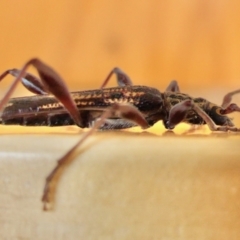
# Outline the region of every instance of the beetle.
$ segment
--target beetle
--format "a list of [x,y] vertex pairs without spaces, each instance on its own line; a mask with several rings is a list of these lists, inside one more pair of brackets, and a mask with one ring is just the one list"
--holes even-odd
[[[231,103],[232,96],[240,92],[240,89],[229,93],[225,95],[221,106],[214,104],[203,98],[193,98],[187,94],[181,92],[179,87],[177,81],[172,81],[163,93],[156,89],[148,86],[133,85],[131,80],[128,75],[118,68],[114,68],[109,74],[99,89],[86,91],[70,92],[62,79],[53,69],[37,58],[33,58],[26,62],[21,70],[15,69],[6,70],[0,77],[0,81],[8,74],[12,75],[16,77],[10,88],[3,98],[0,103],[0,124],[4,124],[8,125],[15,124],[26,126],[63,126],[75,124],[81,128],[91,128],[59,161],[57,165],[47,178],[43,195],[44,209],[48,209],[48,205],[51,201],[50,197],[52,192],[54,179],[59,171],[66,165],[68,158],[83,141],[97,129],[109,130],[110,129],[120,129],[129,128],[138,125],[145,129],[162,120],[166,129],[172,129],[181,122],[197,125],[207,124],[212,131],[229,131],[240,132],[239,128],[235,127],[233,123],[227,114],[240,111],[240,109],[235,103]],[[38,95],[29,97],[9,98],[20,81],[28,90]],[[116,74],[118,86],[110,88],[105,88],[113,74]],[[38,70],[39,78],[27,72],[27,68],[31,65]]]
[[[64,99],[54,97],[46,93],[51,93],[41,82],[38,78],[29,73],[25,73],[21,80],[22,84],[30,91],[37,94],[36,96],[13,98],[8,101],[0,117],[0,124],[11,125],[36,126],[63,126],[76,124],[82,128],[86,128],[91,127],[96,120],[99,119],[104,111],[113,104],[129,104],[137,108],[147,123],[147,127],[153,126],[157,122],[162,120],[166,129],[173,129],[178,123],[183,122],[198,125],[208,124],[211,130],[216,131],[239,131],[234,126],[233,122],[225,115],[240,110],[236,104],[230,104],[231,96],[240,92],[239,90],[229,93],[225,96],[221,107],[212,103],[203,98],[193,98],[187,94],[180,92],[177,81],[172,81],[164,93],[163,93],[152,87],[133,85],[129,77],[123,71],[118,68],[114,68],[107,77],[100,89],[95,90],[72,92],[70,94],[72,108],[77,112],[73,115],[72,111],[67,111],[69,107],[64,105]],[[129,128],[137,125],[136,122],[122,118],[114,113],[106,119],[104,124],[100,128],[105,130],[112,129],[120,129]],[[104,88],[114,72],[117,76],[118,87]],[[8,74],[18,76],[21,70],[15,69],[5,71],[0,77],[0,80]],[[57,89],[61,93],[63,89]]]

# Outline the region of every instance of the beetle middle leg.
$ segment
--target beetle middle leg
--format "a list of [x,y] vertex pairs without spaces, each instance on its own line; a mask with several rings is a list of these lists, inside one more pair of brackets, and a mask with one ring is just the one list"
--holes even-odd
[[180,89],[177,81],[176,80],[172,80],[166,89],[166,92],[180,92]]
[[106,78],[102,84],[100,88],[101,89],[102,89],[106,86],[110,79],[113,74],[116,74],[117,80],[118,87],[119,86],[131,86],[132,84],[132,82],[128,75],[119,68],[116,67],[112,69],[112,70]]

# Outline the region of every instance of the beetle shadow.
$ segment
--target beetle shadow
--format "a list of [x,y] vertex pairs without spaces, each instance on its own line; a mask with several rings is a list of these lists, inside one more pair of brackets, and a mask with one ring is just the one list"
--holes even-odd
[[[138,130],[136,131],[128,129],[122,130],[96,130],[91,136],[95,135],[108,136],[118,135],[119,136],[124,136],[155,137],[211,137],[221,137],[239,136],[240,134],[239,132],[208,132],[204,131],[204,126],[195,127],[193,126],[186,130],[180,133],[178,130],[168,130],[162,129],[153,131],[148,129],[144,130]],[[79,137],[90,129],[81,129],[76,126],[56,127],[52,128],[48,127],[29,127],[27,128],[23,126],[18,126],[16,132],[7,126],[5,130],[4,126],[0,128],[5,131],[1,131],[0,136],[5,135],[36,135],[40,134],[43,135],[52,135],[50,134],[59,135],[79,135]]]
[[183,138],[193,138],[200,137],[209,138],[214,138],[218,137],[225,138],[233,136],[240,136],[240,132],[207,132],[200,129],[194,130],[190,128],[190,129],[180,133],[176,132],[173,130],[160,130],[159,132],[155,131],[144,130],[140,131],[124,130],[119,130],[97,131],[93,134],[101,135],[110,136],[108,137],[115,136],[122,136],[137,137],[135,136],[142,137],[149,137],[166,138],[171,137],[178,138],[176,137]]

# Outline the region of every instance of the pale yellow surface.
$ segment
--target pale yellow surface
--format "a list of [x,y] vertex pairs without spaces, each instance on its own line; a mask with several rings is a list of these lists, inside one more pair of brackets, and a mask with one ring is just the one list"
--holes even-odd
[[[41,198],[45,178],[53,168],[58,160],[81,136],[77,128],[64,129],[53,129],[51,134],[4,134],[0,136],[0,205],[1,213],[0,218],[1,226],[0,231],[2,239],[137,239],[224,239],[240,239],[240,233],[240,134],[212,133],[206,129],[198,130],[191,134],[181,134],[188,128],[183,125],[178,127],[175,134],[164,132],[162,127],[156,127],[147,132],[135,132],[95,133],[76,153],[71,164],[67,167],[58,185],[54,210],[49,212],[42,212]],[[24,129],[18,128],[14,130],[20,132]],[[156,130],[157,136],[151,132]]]
[[[48,213],[42,211],[41,197],[45,178],[55,165],[57,160],[81,137],[77,128],[28,128],[0,127],[0,239],[18,239],[132,239],[153,239],[182,240],[195,239],[240,240],[240,139],[239,134],[213,134],[206,128],[197,131],[190,135],[180,135],[189,128],[183,125],[176,129],[176,134],[165,134],[162,127],[150,129],[146,132],[133,132],[99,133],[92,136],[77,152],[73,162],[66,170],[59,184],[56,199],[55,210]],[[1,33],[0,44],[1,55],[0,62],[0,72],[13,67],[20,67],[32,57],[39,57],[57,70],[65,80],[71,91],[98,88],[110,70],[117,65],[129,74],[135,84],[141,84],[155,87],[163,91],[171,79],[178,79],[182,91],[197,97],[204,97],[213,102],[220,104],[224,93],[240,88],[240,30],[240,0],[176,1],[153,0],[145,1],[129,0],[119,1],[105,0],[101,1],[89,0],[44,0],[34,1],[23,0],[19,1],[1,1],[0,28]],[[11,78],[0,83],[0,96],[4,95]],[[14,96],[29,95],[27,91],[19,87]],[[240,127],[240,114],[234,114],[235,124]],[[240,96],[236,96],[233,101],[240,104]],[[113,80],[109,85],[116,86]]]

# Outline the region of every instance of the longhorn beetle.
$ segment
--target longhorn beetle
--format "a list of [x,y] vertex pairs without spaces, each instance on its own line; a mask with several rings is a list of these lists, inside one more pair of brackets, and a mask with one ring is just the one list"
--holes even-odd
[[[240,93],[240,89],[229,93],[225,95],[221,107],[202,98],[193,98],[186,94],[181,93],[177,81],[172,81],[163,94],[155,88],[145,86],[133,85],[128,75],[118,68],[114,68],[109,74],[99,89],[95,90],[72,92],[70,93],[61,77],[50,67],[37,58],[33,58],[24,64],[21,70],[15,69],[11,69],[4,72],[0,77],[0,81],[8,74],[12,75],[16,77],[12,84],[0,103],[0,124],[14,124],[28,126],[56,126],[73,125],[75,124],[81,128],[91,127],[71,149],[63,156],[58,160],[58,164],[49,175],[46,180],[42,200],[44,204],[44,210],[47,210],[51,201],[52,192],[54,192],[54,182],[61,171],[68,161],[69,156],[97,129],[120,129],[129,128],[138,125],[145,129],[162,120],[166,129],[172,129],[181,122],[198,125],[207,124],[212,131],[229,131],[240,132],[240,128],[236,128],[230,119],[226,115],[235,111],[239,112],[240,108],[235,104],[231,102],[233,95]],[[30,91],[36,94],[36,96],[16,98],[10,98],[19,81]],[[108,82],[113,74],[116,74],[118,86],[111,88],[105,88]],[[31,65],[38,70],[39,78],[27,72],[27,68]]]

